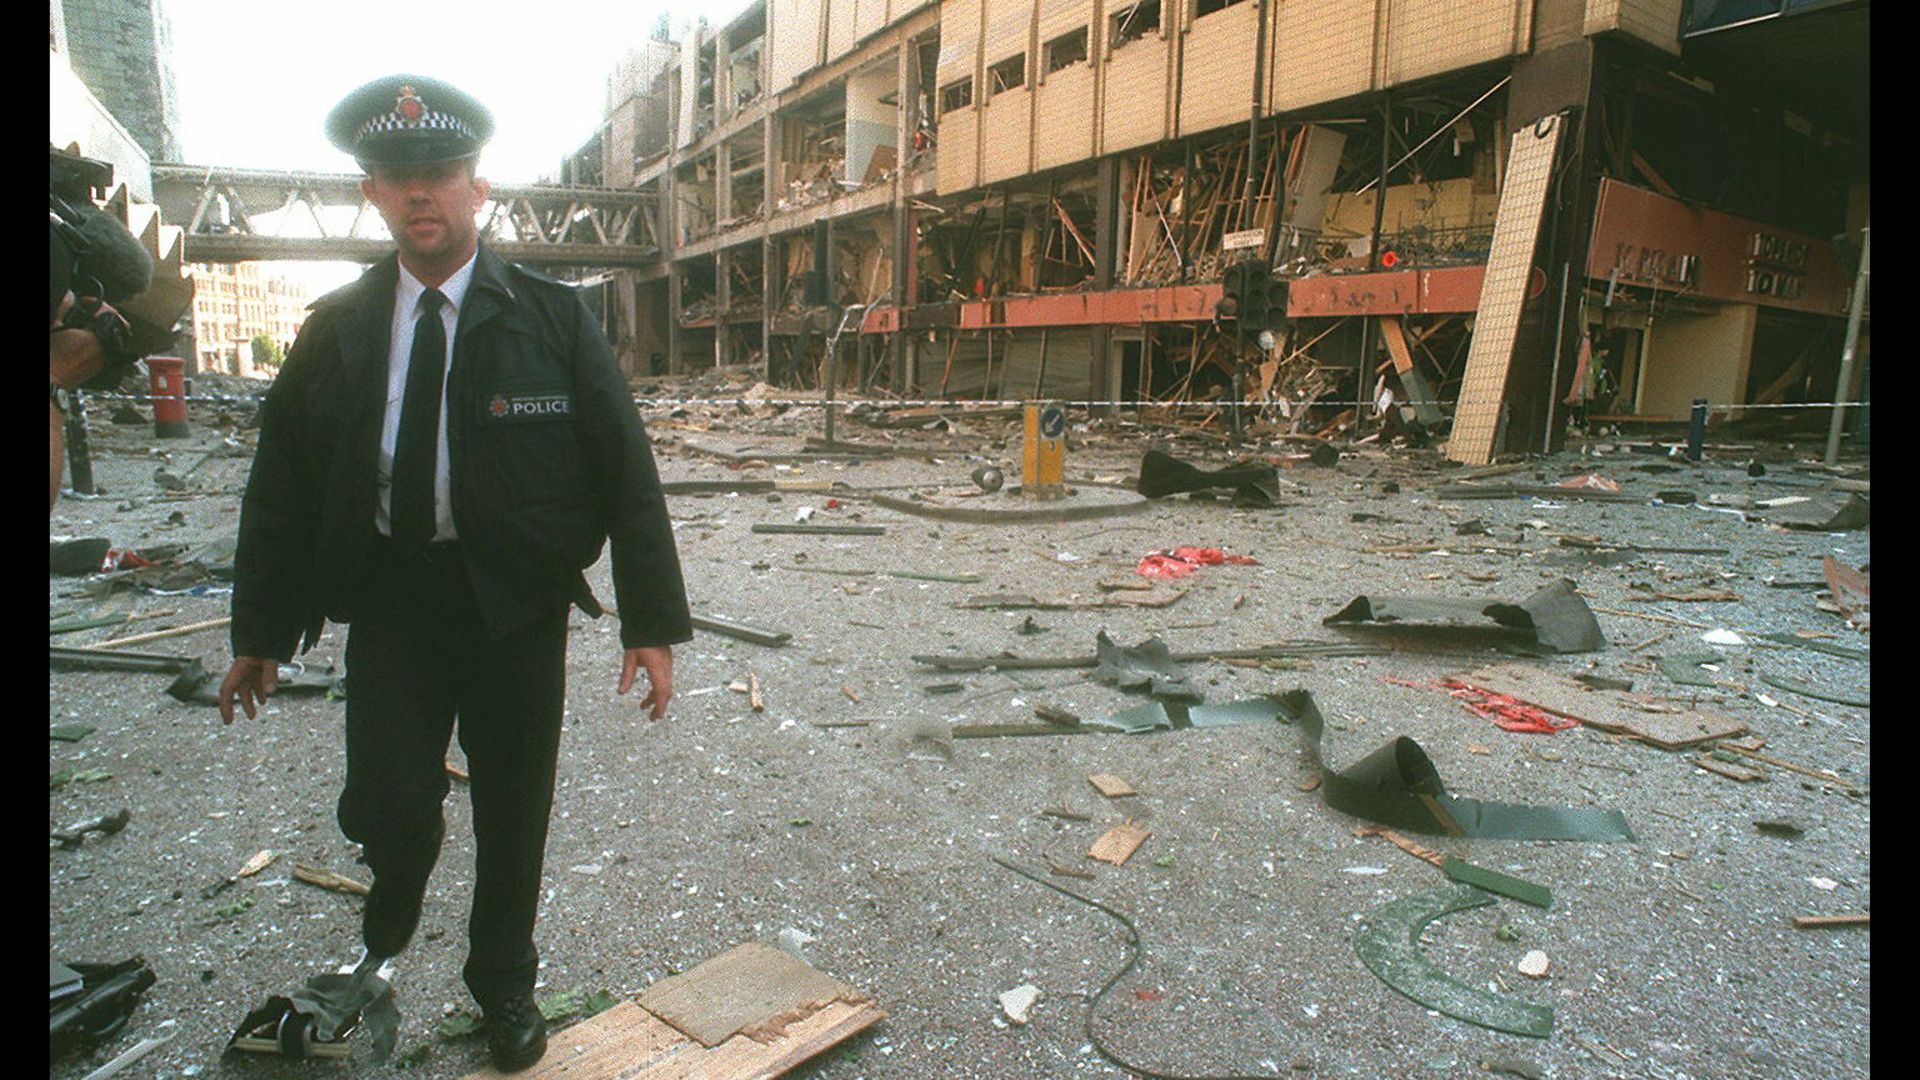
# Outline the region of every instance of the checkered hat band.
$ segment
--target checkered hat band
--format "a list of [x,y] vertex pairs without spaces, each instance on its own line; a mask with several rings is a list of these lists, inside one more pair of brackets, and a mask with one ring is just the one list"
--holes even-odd
[[373,117],[361,125],[355,134],[355,141],[359,142],[371,136],[403,131],[441,131],[453,133],[469,139],[478,138],[469,124],[450,114],[428,109],[419,121],[408,121],[399,115],[397,110]]

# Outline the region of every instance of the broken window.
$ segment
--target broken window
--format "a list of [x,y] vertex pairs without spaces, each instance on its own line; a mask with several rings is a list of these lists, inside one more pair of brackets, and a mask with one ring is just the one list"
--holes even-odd
[[1142,2],[1109,17],[1109,34],[1110,48],[1115,51],[1133,41],[1158,32],[1161,24],[1161,0],[1142,0]]
[[940,112],[943,114],[968,107],[973,104],[973,83],[970,76],[949,84],[940,90]]
[[1194,0],[1194,18],[1199,18],[1246,1],[1244,0]]
[[1086,27],[1081,27],[1073,31],[1055,38],[1047,43],[1043,55],[1046,74],[1056,72],[1070,65],[1086,61],[1088,54],[1088,32]]
[[1026,54],[1022,52],[993,65],[988,69],[989,77],[990,96],[1025,86],[1026,62]]

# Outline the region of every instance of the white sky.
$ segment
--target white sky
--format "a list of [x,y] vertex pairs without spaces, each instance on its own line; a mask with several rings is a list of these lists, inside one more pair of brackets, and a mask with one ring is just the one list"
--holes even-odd
[[[353,173],[356,165],[323,136],[324,117],[349,91],[377,77],[403,72],[431,76],[454,84],[487,105],[496,120],[495,135],[481,158],[481,172],[496,182],[527,183],[557,172],[561,160],[590,139],[603,117],[607,75],[626,52],[650,36],[660,11],[667,10],[676,39],[700,16],[716,26],[743,10],[748,0],[564,0],[505,2],[498,0],[328,0],[318,5],[240,0],[162,0],[171,28],[182,153],[191,164]],[[318,275],[343,282],[355,269]]]

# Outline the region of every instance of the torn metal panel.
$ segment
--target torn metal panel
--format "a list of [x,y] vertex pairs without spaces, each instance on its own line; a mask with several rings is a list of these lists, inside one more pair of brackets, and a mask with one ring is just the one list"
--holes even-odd
[[1462,983],[1428,960],[1420,948],[1420,936],[1427,925],[1446,915],[1495,903],[1493,896],[1471,886],[1453,885],[1399,900],[1364,916],[1355,934],[1355,951],[1369,970],[1390,987],[1420,1005],[1488,1029],[1537,1038],[1550,1037],[1553,1024],[1553,1009],[1534,1005]]
[[1766,510],[1766,520],[1792,529],[1811,531],[1849,531],[1868,527],[1870,523],[1870,501],[1857,493],[1847,493],[1844,501],[1831,497],[1786,497],[1767,504],[1756,504],[1756,510]]
[[1540,589],[1517,604],[1504,601],[1445,597],[1375,597],[1362,595],[1322,622],[1326,625],[1353,625],[1363,627],[1403,627],[1411,629],[1498,632],[1530,638],[1546,650],[1559,653],[1589,652],[1603,648],[1607,643],[1592,612],[1574,590],[1573,583],[1564,579]]
[[1552,895],[1548,888],[1486,868],[1477,866],[1453,856],[1447,856],[1440,867],[1450,879],[1518,900],[1543,909],[1551,909]]
[[1258,506],[1272,506],[1279,498],[1278,469],[1271,465],[1243,465],[1207,471],[1178,460],[1171,455],[1157,450],[1147,450],[1143,457],[1136,489],[1140,495],[1150,498],[1161,498],[1172,495],[1221,488],[1233,490],[1237,497]]
[[1450,794],[1424,750],[1412,738],[1402,737],[1384,745],[1345,771],[1337,772],[1326,766],[1320,750],[1325,722],[1308,691],[1294,690],[1277,698],[1282,714],[1301,727],[1308,758],[1325,773],[1323,787],[1328,807],[1379,823],[1416,832],[1493,839],[1547,839],[1604,842],[1636,839],[1620,811],[1532,806],[1489,802]]
[[1093,722],[1092,726],[1108,726],[1130,734],[1150,732],[1154,730],[1176,730],[1213,727],[1277,720],[1282,716],[1282,710],[1276,699],[1264,696],[1220,705],[1186,705],[1177,701],[1151,702]]
[[1189,681],[1185,672],[1179,668],[1166,644],[1155,636],[1131,648],[1121,648],[1101,630],[1096,639],[1098,661],[1093,676],[1095,681],[1125,689],[1147,689],[1154,697],[1197,702],[1203,700],[1204,694]]

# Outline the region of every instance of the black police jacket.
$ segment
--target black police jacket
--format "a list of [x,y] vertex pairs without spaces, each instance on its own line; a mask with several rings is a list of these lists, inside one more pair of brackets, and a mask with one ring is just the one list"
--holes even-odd
[[[572,601],[594,616],[601,612],[582,576],[609,539],[622,642],[627,648],[687,641],[692,633],[681,569],[650,446],[626,383],[593,317],[569,287],[506,262],[482,245],[458,325],[446,388],[452,515],[487,630],[497,638]],[[375,525],[378,447],[384,418],[397,259],[391,255],[355,282],[317,300],[262,406],[260,440],[242,506],[230,631],[235,655],[286,659],[311,645],[327,619],[350,623],[367,598],[369,560],[381,539]]]

